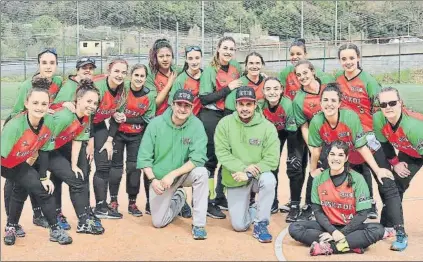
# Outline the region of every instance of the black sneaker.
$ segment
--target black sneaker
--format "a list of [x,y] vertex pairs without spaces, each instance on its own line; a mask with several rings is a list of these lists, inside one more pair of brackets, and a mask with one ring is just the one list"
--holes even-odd
[[96,207],[94,213],[97,218],[104,219],[121,219],[123,215],[117,212],[113,209],[107,206],[106,207],[102,206],[104,207]]
[[105,229],[103,227],[101,223],[101,220],[95,215],[94,211],[95,209],[90,207],[88,210],[88,214],[89,218],[91,218],[94,222],[96,226],[97,227],[103,228],[102,229],[104,234]]
[[314,216],[312,210],[311,206],[306,204],[306,205],[303,206],[300,212],[300,214],[297,218],[297,221],[308,221],[312,220]]
[[226,216],[221,210],[218,206],[211,203],[209,203],[208,206],[207,212],[207,216],[208,216],[215,219],[225,219],[226,217]]
[[300,210],[299,205],[296,204],[294,205],[295,204],[291,205],[290,210],[286,218],[286,223],[296,222],[300,213]]
[[47,220],[44,215],[42,215],[38,217],[33,217],[33,224],[34,224],[41,227],[46,228],[50,227],[49,226],[48,222],[47,221]]
[[14,245],[16,240],[16,231],[15,227],[7,227],[5,228],[5,232],[4,241],[5,245]]
[[134,203],[135,204],[130,204],[128,207],[128,213],[136,217],[140,217],[144,215],[143,214],[138,208],[136,204]]
[[222,210],[226,210],[227,212],[228,208],[228,203],[226,198],[216,198],[215,201],[215,205],[216,205]]
[[78,223],[78,224],[76,232],[79,233],[84,233],[88,234],[99,235],[104,233],[104,230],[102,226],[101,227],[97,226],[95,221],[91,218],[88,218],[84,224]]
[[21,225],[18,224],[15,228],[16,230],[16,236],[19,237],[25,237],[26,234]]
[[180,211],[179,216],[182,216],[184,218],[191,218],[192,216],[192,212],[190,207],[186,201],[185,202],[185,203],[181,210],[181,213]]
[[150,204],[151,203],[147,202],[145,208],[145,214],[151,215]]
[[50,241],[54,242],[58,242],[59,244],[64,245],[71,244],[73,240],[72,239],[67,232],[59,227],[55,228],[57,229],[50,229]]
[[378,217],[378,211],[376,205],[376,203],[373,203],[370,211],[367,216],[367,218],[372,219],[377,219]]
[[278,204],[279,206],[279,201],[277,200],[275,200],[272,205],[271,210],[271,214],[275,214],[278,213],[279,209]]
[[284,213],[288,213],[290,210],[291,203],[290,201],[285,204],[280,206],[280,212]]

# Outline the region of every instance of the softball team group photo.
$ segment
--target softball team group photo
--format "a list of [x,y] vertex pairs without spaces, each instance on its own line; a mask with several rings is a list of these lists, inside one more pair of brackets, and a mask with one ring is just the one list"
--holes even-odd
[[[12,112],[3,125],[1,137],[1,176],[5,178],[4,191],[4,208],[7,218],[3,242],[9,246],[25,241],[25,225],[19,222],[28,195],[32,206],[33,224],[49,231],[49,240],[64,245],[73,243],[71,231],[101,236],[108,233],[102,222],[106,219],[124,219],[127,215],[151,220],[151,226],[162,230],[179,216],[192,221],[189,229],[194,240],[206,240],[208,235],[207,219],[227,219],[235,233],[249,231],[259,243],[270,243],[275,240],[269,229],[272,214],[285,213],[289,236],[304,245],[304,251],[312,256],[351,253],[363,254],[380,240],[389,239],[392,251],[404,251],[409,244],[402,204],[405,193],[423,164],[423,115],[409,109],[398,90],[393,87],[382,87],[373,76],[360,66],[361,51],[353,42],[338,46],[339,71],[334,75],[324,72],[308,60],[305,39],[297,39],[290,44],[288,55],[292,64],[279,70],[278,76],[269,76],[264,72],[265,62],[260,52],[250,52],[242,65],[235,60],[236,44],[232,37],[226,36],[218,41],[212,61],[203,68],[203,53],[200,46],[185,46],[185,65],[181,69],[175,65],[172,44],[166,39],[157,39],[149,51],[148,64],[129,65],[125,59],[115,58],[108,65],[106,74],[93,74],[98,66],[94,57],[78,57],[75,73],[64,79],[56,75],[58,55],[54,48],[44,48],[38,55],[38,71],[16,88],[17,96]],[[289,199],[278,199],[278,182],[281,176],[288,176]],[[67,184],[73,210],[62,208],[62,184]],[[118,198],[121,181],[125,181],[128,205]],[[77,224],[68,223],[66,215],[74,212],[77,217]],[[281,154],[286,150],[286,169],[280,168]],[[145,194],[146,206],[136,203],[141,194]],[[186,189],[192,187],[192,199],[187,197]],[[374,194],[379,194],[382,205],[377,204]],[[8,246],[4,252],[13,252]],[[409,245],[420,245],[411,241]]]

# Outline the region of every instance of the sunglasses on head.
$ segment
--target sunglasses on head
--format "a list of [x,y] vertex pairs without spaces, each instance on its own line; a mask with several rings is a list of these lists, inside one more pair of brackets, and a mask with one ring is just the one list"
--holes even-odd
[[78,61],[83,62],[89,62],[93,64],[95,64],[95,60],[90,57],[84,57],[82,58]]
[[198,46],[188,46],[185,48],[185,52],[187,53],[193,50],[196,51],[200,51],[201,53],[201,48]]
[[396,106],[399,101],[397,100],[393,101],[385,102],[380,103],[380,107],[383,108],[387,108],[388,104],[391,108],[392,107]]
[[57,53],[56,48],[44,48],[39,54],[40,57],[41,55],[48,52],[53,54],[57,56]]

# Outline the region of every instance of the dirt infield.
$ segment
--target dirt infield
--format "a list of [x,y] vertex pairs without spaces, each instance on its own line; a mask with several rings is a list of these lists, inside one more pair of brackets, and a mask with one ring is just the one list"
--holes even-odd
[[[191,219],[176,218],[174,222],[162,229],[153,228],[150,216],[146,215],[139,218],[132,217],[125,211],[128,202],[125,190],[125,181],[122,181],[119,196],[120,210],[125,216],[120,220],[102,220],[106,231],[102,236],[82,235],[75,233],[77,220],[70,201],[67,186],[63,186],[63,209],[72,227],[71,232],[74,241],[72,245],[62,246],[48,241],[48,230],[33,225],[31,205],[29,201],[26,202],[20,223],[24,228],[27,234],[25,238],[18,238],[14,246],[5,246],[1,240],[1,261],[27,260],[36,261],[102,261],[167,260],[247,260],[274,261],[278,259],[275,253],[275,241],[278,236],[287,226],[285,222],[285,214],[279,213],[271,216],[270,230],[274,239],[273,244],[261,244],[252,237],[252,229],[243,233],[236,233],[231,228],[229,218],[223,220],[207,219],[208,240],[202,241],[193,241],[191,234]],[[401,253],[389,251],[389,246],[392,240],[382,241],[371,247],[362,255],[339,255],[328,257],[309,257],[308,252],[309,248],[301,245],[292,240],[288,235],[283,240],[283,255],[288,260],[344,260],[387,261],[423,260],[423,221],[422,217],[423,195],[422,189],[423,179],[423,174],[419,173],[416,177],[407,193],[404,208],[410,245],[406,251]],[[289,197],[288,180],[283,166],[281,171],[279,189],[279,198],[280,202],[286,202]],[[3,229],[6,223],[3,194],[1,193],[1,237],[5,236]],[[139,208],[144,210],[145,202],[145,196],[143,190],[138,199]],[[1,190],[5,181],[2,177],[1,184]],[[94,197],[92,192],[91,202],[93,206]],[[192,190],[187,190],[189,197]],[[287,159],[284,153],[282,160]],[[378,208],[382,209],[379,201]]]

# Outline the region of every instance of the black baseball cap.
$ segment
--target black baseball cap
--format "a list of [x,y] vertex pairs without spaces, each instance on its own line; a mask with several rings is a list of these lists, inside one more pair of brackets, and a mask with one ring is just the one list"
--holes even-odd
[[176,91],[173,97],[173,102],[183,102],[187,103],[193,106],[194,96],[191,91],[184,89],[180,89]]
[[236,94],[236,101],[244,100],[255,101],[256,101],[256,97],[254,89],[250,87],[246,86],[242,86],[238,88]]
[[79,68],[84,66],[88,64],[92,64],[94,68],[96,68],[95,61],[95,59],[90,57],[82,57],[78,59],[76,63],[76,68],[79,69]]

